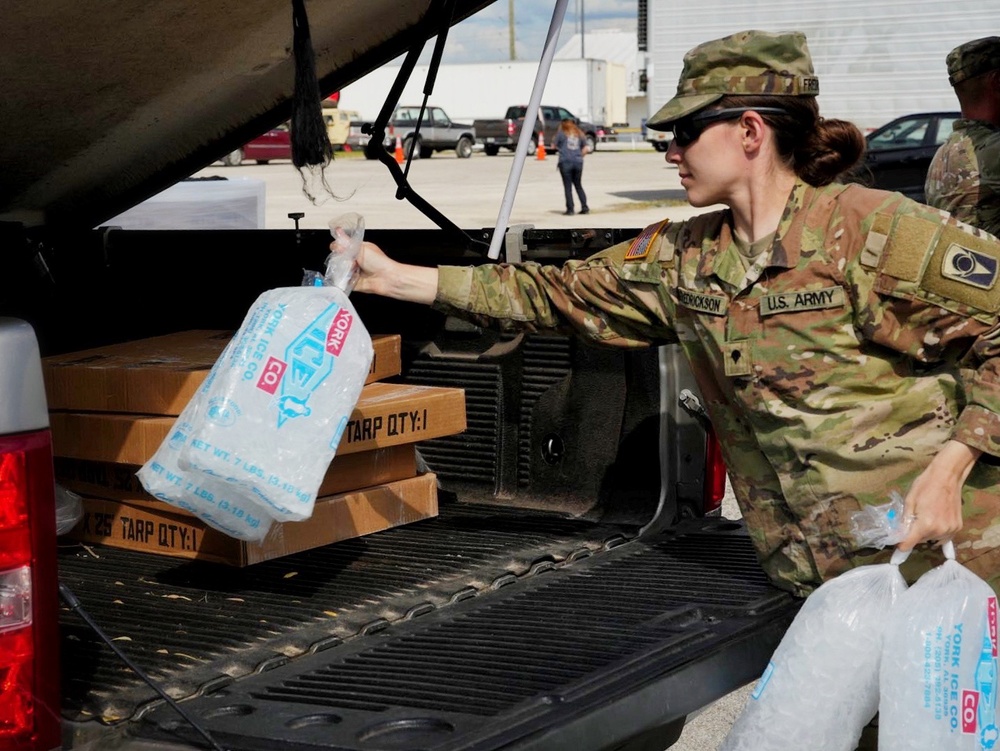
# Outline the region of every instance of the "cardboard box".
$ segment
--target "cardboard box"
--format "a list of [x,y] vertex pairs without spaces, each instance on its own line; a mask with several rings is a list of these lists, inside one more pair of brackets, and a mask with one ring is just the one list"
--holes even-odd
[[[49,410],[101,411],[177,416],[204,381],[212,367],[234,334],[230,331],[194,330],[134,341],[73,353],[43,358],[43,371]],[[401,373],[401,338],[397,335],[377,335],[373,337],[374,357],[366,384],[384,379]]]
[[[316,496],[322,497],[417,476],[416,453],[414,444],[406,444],[334,457]],[[135,474],[141,465],[89,461],[80,459],[56,457],[54,463],[56,481],[68,489],[81,495],[133,503],[140,501],[159,502],[146,493]]]
[[217,531],[185,512],[163,503],[131,504],[104,499],[84,498],[84,518],[66,537],[87,543],[95,543],[182,558],[217,562],[241,567],[436,516],[438,511],[436,477],[432,472],[420,476],[317,500],[312,517],[306,521],[274,524],[264,541],[254,543],[241,541]]
[[[463,389],[399,384],[373,383],[364,387],[337,450],[338,456],[420,441],[463,432],[466,427],[465,399]],[[105,413],[52,412],[50,422],[55,456],[95,461],[142,465],[150,458],[169,433],[175,421],[174,417],[166,417]]]

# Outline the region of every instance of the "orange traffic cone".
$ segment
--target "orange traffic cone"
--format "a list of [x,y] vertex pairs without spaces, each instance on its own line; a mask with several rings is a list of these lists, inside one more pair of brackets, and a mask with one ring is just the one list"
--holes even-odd
[[405,159],[401,140],[399,136],[396,137],[394,154],[395,160],[399,163],[403,163]]
[[540,131],[538,136],[537,145],[536,160],[544,160],[546,157],[546,151],[544,143],[544,132]]

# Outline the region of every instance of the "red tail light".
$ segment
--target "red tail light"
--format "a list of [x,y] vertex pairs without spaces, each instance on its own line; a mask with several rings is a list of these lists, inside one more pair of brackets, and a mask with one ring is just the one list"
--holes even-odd
[[45,430],[0,437],[0,748],[13,751],[47,751],[61,746],[57,582],[55,539],[55,510],[50,433]]
[[512,120],[508,120],[507,125],[507,130],[508,136],[512,137],[516,135],[517,129],[516,123]]
[[721,446],[714,431],[710,429],[706,437],[706,463],[703,507],[706,514],[711,514],[719,511],[725,494],[727,473],[722,454]]

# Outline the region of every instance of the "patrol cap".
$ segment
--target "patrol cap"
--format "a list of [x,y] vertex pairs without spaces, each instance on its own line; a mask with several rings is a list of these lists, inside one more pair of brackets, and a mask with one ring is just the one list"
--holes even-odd
[[771,32],[748,30],[698,45],[685,54],[676,95],[647,121],[647,127],[658,130],[668,130],[671,123],[701,109],[727,95],[767,95],[816,96],[819,92],[819,82],[814,72],[805,37],[801,32]]
[[949,82],[953,86],[963,81],[977,76],[1000,67],[1000,36],[991,36],[967,42],[955,48],[947,55],[946,60]]

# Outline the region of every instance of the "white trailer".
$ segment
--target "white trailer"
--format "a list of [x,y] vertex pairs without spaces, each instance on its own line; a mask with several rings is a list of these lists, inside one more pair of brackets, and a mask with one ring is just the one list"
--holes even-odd
[[[806,34],[820,84],[819,106],[823,116],[851,120],[866,132],[902,115],[924,111],[957,110],[959,105],[947,80],[945,57],[952,48],[969,40],[997,33],[997,14],[1000,4],[993,0],[817,0],[701,0],[696,3],[679,3],[672,0],[648,0],[647,69],[649,116],[674,95],[685,52],[700,43],[748,28],[771,31],[800,30]],[[670,137],[649,129],[648,140]]]
[[[443,108],[455,121],[471,123],[474,119],[501,118],[509,105],[527,103],[538,68],[538,61],[461,64],[444,64],[440,67],[429,103]],[[626,116],[625,68],[621,64],[594,59],[554,60],[542,100],[566,108],[582,120],[602,124],[622,121]],[[398,65],[386,65],[347,86],[341,92],[340,106],[359,111],[363,120],[373,120],[380,110],[398,72]],[[400,99],[400,104],[411,105],[421,103],[428,65],[417,65]]]

